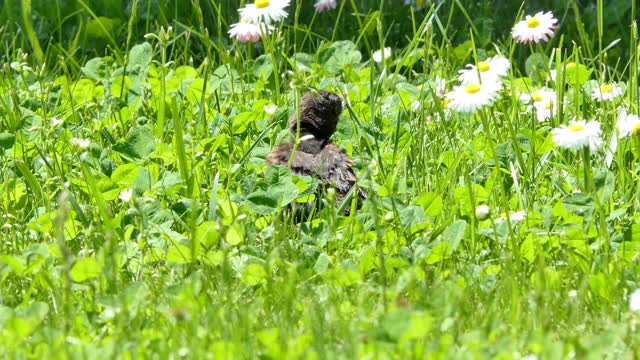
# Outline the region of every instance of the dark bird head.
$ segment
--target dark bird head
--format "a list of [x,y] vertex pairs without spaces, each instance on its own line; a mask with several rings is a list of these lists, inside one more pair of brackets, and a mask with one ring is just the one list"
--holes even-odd
[[[319,139],[329,139],[336,130],[340,114],[342,111],[342,99],[336,94],[331,92],[320,90],[313,90],[304,94],[301,99],[299,108],[300,124],[300,132],[301,136],[310,134]],[[298,123],[298,112],[294,112],[289,119],[289,127],[292,134],[296,134]]]

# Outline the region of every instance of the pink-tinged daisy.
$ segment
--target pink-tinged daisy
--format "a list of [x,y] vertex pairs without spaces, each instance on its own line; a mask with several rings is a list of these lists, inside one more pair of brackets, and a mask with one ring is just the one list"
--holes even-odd
[[561,125],[560,128],[556,128],[552,130],[552,138],[558,147],[568,149],[574,151],[580,150],[587,146],[593,151],[596,151],[602,143],[601,134],[601,126],[599,122],[595,121],[577,120],[578,121],[573,121],[568,125]]
[[499,91],[501,87],[501,84],[493,82],[486,82],[481,84],[477,83],[473,83],[459,86],[455,86],[453,90],[446,94],[447,107],[455,111],[472,113],[484,106],[491,105],[499,96]]
[[315,10],[319,13],[334,9],[337,7],[337,1],[335,0],[317,0],[314,5]]
[[622,91],[619,86],[615,83],[611,83],[609,84],[604,84],[599,86],[592,89],[592,99],[601,102],[606,102],[611,101],[617,97],[622,96]]
[[491,57],[483,61],[478,62],[477,66],[472,64],[467,64],[465,69],[459,71],[460,74],[459,79],[460,83],[464,85],[472,83],[485,82],[494,82],[501,81],[502,78],[508,74],[510,66],[509,60],[503,56],[494,56],[496,57]]
[[268,24],[279,21],[287,17],[288,13],[284,9],[289,6],[290,0],[257,0],[252,4],[248,4],[243,8],[239,10],[241,17],[245,17],[251,20],[252,22],[257,23],[262,21]]
[[228,32],[229,36],[241,42],[255,42],[260,40],[263,34],[269,34],[273,29],[273,27],[267,24],[259,22],[257,23],[246,17],[242,17],[240,22],[231,25],[230,29]]
[[623,109],[620,113],[618,117],[617,127],[619,132],[619,137],[621,138],[629,136],[640,136],[640,116],[632,114],[628,114]]
[[556,27],[557,19],[554,18],[552,12],[542,13],[544,12],[539,12],[533,16],[527,15],[525,19],[515,24],[512,30],[512,36],[518,41],[522,43],[528,43],[530,40],[536,43],[541,40],[548,41],[553,35],[553,31]]

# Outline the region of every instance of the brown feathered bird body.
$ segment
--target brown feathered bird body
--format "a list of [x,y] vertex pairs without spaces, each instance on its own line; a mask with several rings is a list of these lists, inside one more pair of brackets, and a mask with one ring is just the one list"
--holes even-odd
[[[356,178],[353,168],[353,162],[342,148],[332,143],[330,138],[336,130],[340,114],[342,110],[342,102],[339,96],[333,93],[321,90],[304,94],[301,100],[299,113],[293,113],[289,120],[289,129],[294,140],[300,126],[300,140],[294,154],[294,142],[280,144],[267,155],[266,160],[271,165],[289,166],[293,174],[299,176],[310,176],[318,179],[320,186],[325,188],[334,187],[338,203],[341,203],[346,195],[356,183]],[[366,194],[359,188],[358,195],[361,199],[366,199]],[[346,207],[345,213],[349,214],[349,207]]]

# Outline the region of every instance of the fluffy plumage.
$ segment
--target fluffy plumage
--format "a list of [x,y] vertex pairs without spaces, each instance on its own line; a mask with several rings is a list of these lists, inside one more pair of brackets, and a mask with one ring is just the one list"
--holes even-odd
[[[289,166],[294,175],[315,177],[322,188],[335,187],[338,203],[342,202],[347,194],[356,182],[356,178],[353,168],[353,162],[342,148],[332,143],[330,138],[336,130],[342,108],[342,100],[338,95],[327,91],[318,90],[304,94],[301,100],[299,113],[292,114],[289,120],[289,129],[294,139],[297,135],[298,125],[300,126],[300,141],[294,155],[293,159],[291,159],[294,147],[293,142],[280,144],[267,155],[266,160],[271,165]],[[361,199],[366,199],[366,194],[360,188],[358,194]],[[349,213],[348,206],[344,212]]]

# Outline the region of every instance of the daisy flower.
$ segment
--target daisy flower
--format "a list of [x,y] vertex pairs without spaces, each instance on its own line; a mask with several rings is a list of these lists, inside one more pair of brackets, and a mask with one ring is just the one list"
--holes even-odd
[[615,82],[610,84],[604,84],[598,87],[594,87],[592,90],[592,99],[597,101],[602,102],[612,101],[613,99],[622,95],[622,92],[619,86]]
[[640,289],[636,289],[633,293],[632,292],[629,298],[629,307],[631,311],[640,311]]
[[582,149],[584,147],[589,146],[592,151],[595,151],[602,144],[600,123],[596,121],[576,120],[578,121],[573,121],[568,125],[561,125],[560,128],[556,128],[552,130],[552,138],[558,147],[569,149],[573,151]]
[[494,221],[496,224],[501,223],[507,220],[507,218],[508,218],[510,222],[515,223],[520,222],[525,220],[527,215],[526,211],[522,210],[514,212],[508,214],[506,213],[501,213],[499,218],[495,219]]
[[527,15],[525,19],[515,24],[512,30],[512,35],[518,42],[525,43],[532,41],[537,43],[541,40],[548,41],[553,35],[553,31],[556,27],[557,19],[554,18],[552,12],[542,13],[544,12],[539,12],[533,16]]
[[547,88],[542,88],[530,94],[523,94],[520,96],[520,100],[532,104],[533,106],[532,108],[536,110],[536,115],[539,122],[542,122],[550,118],[555,110],[556,104],[555,105],[557,96],[555,91]]
[[640,136],[640,118],[638,115],[628,114],[623,110],[618,117],[618,121],[617,125],[619,133],[619,137],[621,138],[634,135],[636,136]]
[[290,0],[257,0],[252,4],[247,4],[244,8],[237,10],[240,12],[241,18],[245,17],[251,20],[251,22],[256,23],[263,21],[268,24],[279,21],[287,17],[288,13],[283,9],[288,6],[289,6]]
[[277,110],[277,105],[272,104],[270,105],[266,105],[263,107],[263,111],[268,115],[274,115]]
[[386,47],[381,50],[377,50],[372,53],[372,58],[375,62],[380,63],[390,58],[391,56],[391,48],[387,47]]
[[231,25],[230,29],[228,32],[229,36],[241,42],[255,42],[260,40],[263,34],[268,34],[273,30],[273,26],[263,23],[259,22],[255,22],[247,17],[242,17],[240,22]]
[[489,82],[487,81],[495,82],[500,81],[502,77],[506,76],[508,73],[510,65],[509,60],[503,56],[494,56],[496,57],[491,57],[483,61],[478,62],[477,66],[472,64],[467,64],[465,69],[459,71],[460,74],[459,79],[460,83],[464,85],[472,83],[483,82]]
[[320,13],[326,11],[331,10],[336,8],[337,4],[336,0],[317,0],[314,5],[316,12]]
[[501,86],[499,83],[491,82],[481,83],[473,83],[454,87],[454,89],[446,94],[446,98],[448,107],[459,112],[467,112],[471,113],[487,105],[491,105],[499,96],[498,92]]

